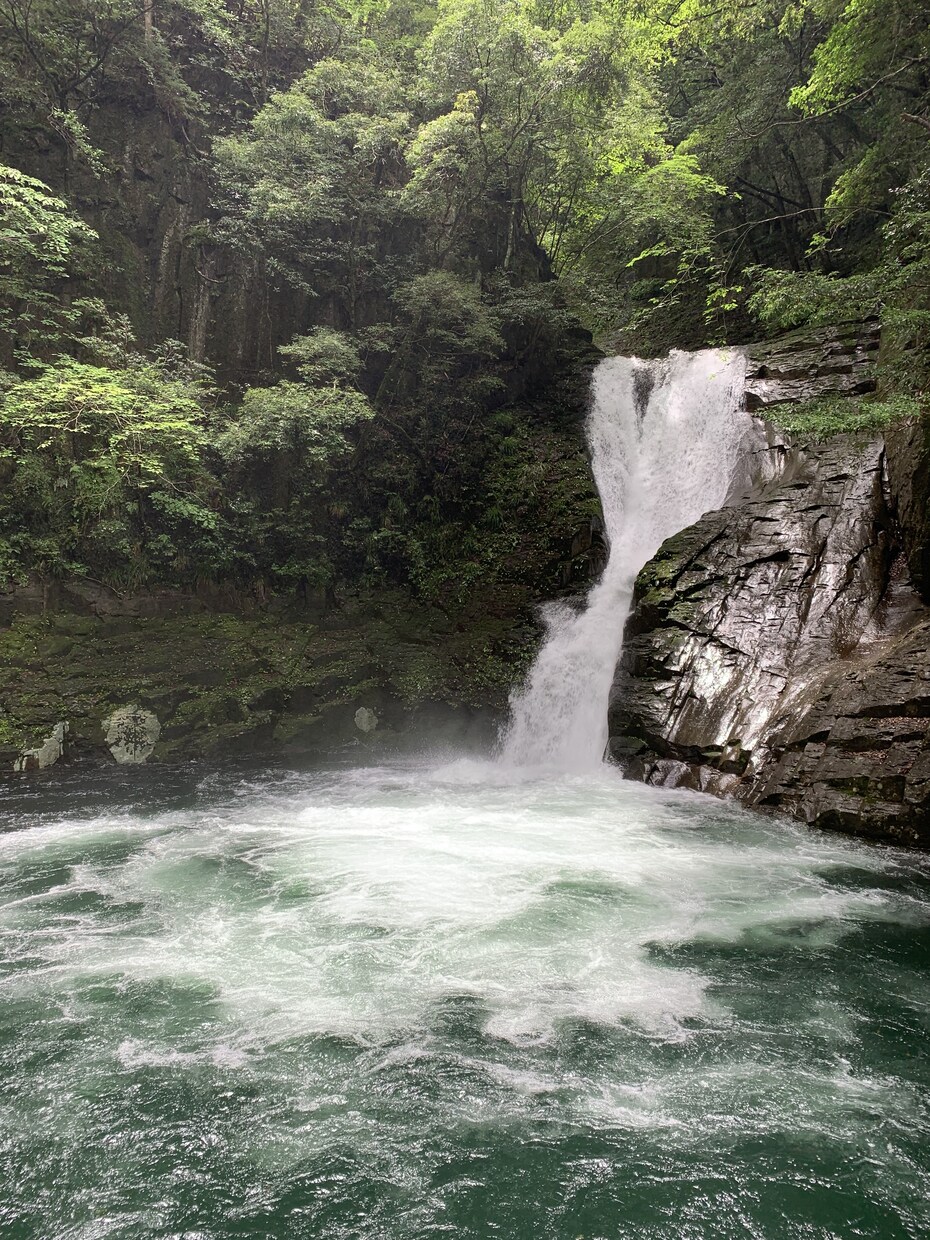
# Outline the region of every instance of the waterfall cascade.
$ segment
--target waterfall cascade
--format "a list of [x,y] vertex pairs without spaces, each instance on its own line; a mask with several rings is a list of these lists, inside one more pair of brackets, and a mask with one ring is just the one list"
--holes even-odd
[[675,351],[666,359],[654,361],[620,357],[605,359],[595,369],[587,431],[610,549],[608,564],[581,611],[561,602],[546,608],[547,637],[523,688],[513,695],[511,720],[504,741],[502,759],[509,766],[579,770],[601,763],[606,740],[608,698],[637,573],[667,538],[726,501],[753,426],[743,411],[745,360],[739,351],[708,350],[693,354]]

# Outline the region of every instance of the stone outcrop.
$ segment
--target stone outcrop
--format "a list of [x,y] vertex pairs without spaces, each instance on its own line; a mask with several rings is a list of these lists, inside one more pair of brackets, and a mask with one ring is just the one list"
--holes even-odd
[[11,779],[39,767],[45,740],[63,718],[69,721],[66,758],[70,763],[149,763],[253,757],[290,761],[343,749],[373,751],[439,746],[486,747],[494,739],[516,668],[528,664],[539,640],[536,627],[526,621],[523,595],[477,596],[467,616],[415,604],[400,592],[342,599],[342,606],[323,615],[322,608],[220,610],[221,599],[189,597],[168,592],[120,599],[105,591],[80,591],[76,582],[69,589],[21,591],[5,625],[0,611],[0,767]]
[[819,826],[930,845],[930,614],[912,589],[884,479],[884,444],[843,438],[791,450],[780,474],[733,507],[712,513],[667,542],[641,574],[611,697],[609,752],[631,778],[737,796],[749,804],[788,813]]
[[911,843],[930,844],[930,618],[891,639],[864,647],[851,665],[836,664],[800,698],[788,723],[773,737],[772,759],[752,789],[751,798],[756,804],[792,814],[823,827],[884,836]]
[[746,407],[751,412],[764,412],[779,404],[804,402],[822,398],[864,395],[876,389],[875,364],[878,358],[880,336],[878,322],[854,323],[812,329],[807,328],[781,336],[776,340],[747,346]]
[[42,770],[53,765],[65,755],[69,726],[66,721],[59,721],[52,729],[48,736],[36,746],[24,750],[18,755],[13,764],[13,769],[19,773],[35,770]]

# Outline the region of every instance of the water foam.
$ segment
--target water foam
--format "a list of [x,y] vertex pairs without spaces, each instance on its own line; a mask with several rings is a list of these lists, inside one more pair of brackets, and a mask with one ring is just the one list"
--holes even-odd
[[[573,1174],[586,1141],[593,1159],[618,1139],[616,1168],[649,1177],[721,1175],[753,1198],[759,1141],[783,1141],[782,1171],[801,1131],[818,1150],[865,1151],[876,1130],[895,1147],[875,1154],[875,1192],[919,1203],[927,1180],[905,1166],[909,1143],[926,1142],[923,1087],[896,1051],[900,1022],[917,1029],[927,999],[917,969],[882,946],[930,921],[930,898],[921,859],[757,818],[734,805],[628,783],[604,765],[595,772],[494,785],[413,767],[269,778],[196,798],[187,809],[126,814],[122,832],[110,816],[61,816],[0,851],[5,1012],[0,1061],[8,1086],[0,1167],[8,1171],[7,1215],[24,1233],[65,1237],[75,1217],[113,1218],[117,1236],[193,1235],[180,1205],[164,1226],[166,1166],[174,1184],[202,1183],[209,1234],[223,1240],[242,1234],[223,1212],[246,1191],[274,1204],[276,1219],[253,1230],[288,1235],[295,1191],[313,1209],[320,1176],[332,1176],[334,1204],[368,1192],[365,1235],[403,1240],[441,1233],[458,1197],[450,1165],[507,1208],[513,1194],[531,1204],[540,1188],[497,1183],[491,1169],[514,1155],[543,1158],[540,1175]],[[881,988],[894,996],[895,1044],[890,1059],[863,1055],[873,999]],[[509,1234],[578,1235],[573,1226],[514,1226]],[[357,1227],[313,1224],[322,1240],[359,1234]],[[873,956],[848,945],[871,927],[879,929]],[[454,1233],[475,1240],[492,1232],[478,1223]],[[132,1210],[140,1200],[157,1213],[139,1224]],[[660,1240],[685,1233],[671,1223]],[[379,1209],[386,1225],[366,1226]]]
[[[28,903],[12,881],[0,913],[11,941],[21,937],[24,952],[41,947],[42,968],[19,974],[11,989],[21,994],[50,987],[79,1001],[91,979],[118,975],[140,986],[165,978],[197,989],[235,1032],[230,1046],[312,1034],[381,1039],[417,1025],[445,995],[470,995],[481,1003],[487,1032],[515,1043],[549,1038],[567,1017],[611,1025],[626,1023],[669,1037],[686,1021],[711,1014],[701,974],[652,960],[652,944],[775,937],[786,922],[822,923],[817,940],[832,944],[845,932],[846,919],[876,920],[890,915],[885,894],[830,888],[816,876],[824,861],[848,857],[848,844],[822,844],[805,854],[803,836],[690,794],[664,793],[625,783],[608,767],[596,775],[500,786],[444,783],[431,772],[353,772],[350,797],[340,782],[313,781],[296,803],[263,793],[248,804],[236,798],[218,811],[147,818],[131,852],[110,858],[113,840],[98,822],[64,821],[55,843],[72,857],[65,876]],[[49,826],[38,836],[20,833],[20,850],[6,859],[7,876],[43,863],[56,832]],[[695,820],[734,824],[732,842],[690,830]],[[907,918],[908,906],[898,899],[890,916]]]

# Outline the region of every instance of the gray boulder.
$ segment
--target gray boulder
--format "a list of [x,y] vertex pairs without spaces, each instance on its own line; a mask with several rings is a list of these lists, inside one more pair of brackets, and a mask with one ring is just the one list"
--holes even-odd
[[69,726],[66,721],[59,721],[46,738],[35,747],[23,749],[14,762],[14,771],[21,772],[45,769],[53,765],[64,756],[66,751]]
[[161,731],[159,720],[155,714],[139,705],[131,704],[116,709],[103,723],[104,739],[114,760],[121,765],[136,765],[145,763],[153,752]]

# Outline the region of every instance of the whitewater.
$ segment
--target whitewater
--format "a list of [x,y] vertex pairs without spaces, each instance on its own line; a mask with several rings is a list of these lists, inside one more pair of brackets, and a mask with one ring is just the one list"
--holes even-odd
[[738,351],[707,350],[692,354],[677,351],[659,361],[619,357],[605,359],[595,368],[587,428],[593,471],[601,502],[610,555],[604,573],[580,611],[568,603],[550,604],[545,612],[548,634],[525,686],[513,696],[511,721],[505,737],[502,758],[511,767],[587,770],[601,763],[607,737],[607,702],[637,573],[668,537],[693,523],[706,512],[722,506],[740,476],[753,425],[743,410],[745,356]]

